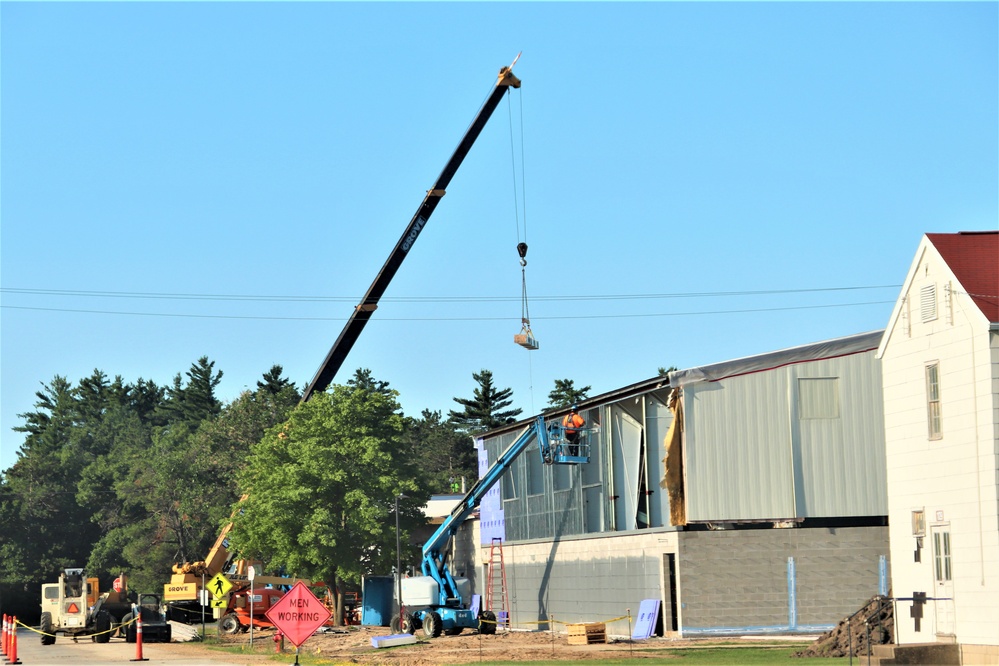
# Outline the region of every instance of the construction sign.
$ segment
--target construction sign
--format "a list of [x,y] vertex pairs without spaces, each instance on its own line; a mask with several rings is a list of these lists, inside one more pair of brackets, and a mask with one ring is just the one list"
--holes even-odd
[[210,608],[217,608],[224,609],[228,607],[229,600],[229,596],[226,595],[221,597],[213,597],[210,603]]
[[297,647],[304,643],[316,630],[327,622],[332,614],[305,584],[300,581],[294,585],[292,589],[266,611],[265,616],[272,623]]
[[225,596],[233,586],[231,582],[220,572],[213,577],[207,584],[207,588],[217,599]]

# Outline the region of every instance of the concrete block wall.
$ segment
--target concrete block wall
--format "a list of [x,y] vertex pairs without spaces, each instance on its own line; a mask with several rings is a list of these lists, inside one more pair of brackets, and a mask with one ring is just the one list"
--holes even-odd
[[[879,557],[889,555],[887,527],[854,527],[850,528],[805,528],[680,532],[678,569],[681,625],[685,633],[792,629],[806,631],[831,626],[857,610],[879,591]],[[794,605],[792,614],[788,581],[788,558],[794,558]]]
[[567,623],[606,622],[610,635],[629,636],[628,620],[620,619],[630,609],[634,623],[642,599],[662,599],[661,573],[664,542],[671,538],[661,534],[646,535],[603,537],[506,545],[504,551],[512,625],[524,629],[549,628],[540,621],[554,619],[557,631],[564,631]]

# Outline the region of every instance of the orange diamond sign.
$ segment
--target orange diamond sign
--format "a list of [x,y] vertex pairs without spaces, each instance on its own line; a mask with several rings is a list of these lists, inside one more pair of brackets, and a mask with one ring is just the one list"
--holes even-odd
[[273,623],[297,648],[303,643],[321,626],[333,615],[312,592],[300,581],[264,614],[271,623]]

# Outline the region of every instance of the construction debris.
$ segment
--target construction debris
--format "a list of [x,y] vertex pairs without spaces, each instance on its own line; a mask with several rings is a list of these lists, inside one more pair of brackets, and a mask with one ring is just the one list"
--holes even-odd
[[868,655],[872,646],[884,644],[892,644],[894,640],[894,606],[891,598],[878,595],[874,597],[860,610],[843,620],[829,632],[821,636],[807,649],[793,654],[794,657],[843,657]]
[[374,648],[383,648],[414,644],[419,641],[414,635],[408,634],[393,634],[395,635],[377,636],[371,638],[371,643]]

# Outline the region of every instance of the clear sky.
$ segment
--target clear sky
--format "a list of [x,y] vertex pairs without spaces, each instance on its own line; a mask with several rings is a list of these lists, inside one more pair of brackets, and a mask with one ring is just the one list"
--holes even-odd
[[[224,372],[218,397],[230,401],[276,363],[302,388],[312,377],[495,82],[497,71],[524,52],[514,71],[524,86],[498,107],[336,379],[342,383],[360,366],[398,390],[406,414],[449,409],[475,388],[471,373],[489,368],[528,416],[544,407],[555,379],[570,378],[594,395],[652,377],[660,366],[690,367],[885,327],[922,233],[996,229],[999,218],[998,3],[62,3],[0,3],[0,220],[2,224],[2,396],[0,470],[12,465],[23,437],[13,431],[43,385],[59,374],[75,382],[97,369],[132,382],[141,377],[166,385],[203,355]],[[521,325],[521,273],[515,246],[527,236],[531,326],[542,347],[530,353],[512,342]]]

